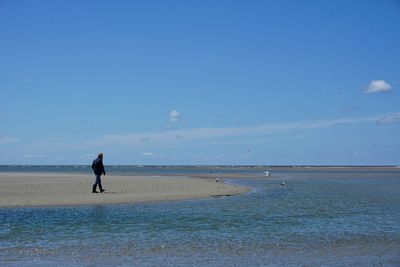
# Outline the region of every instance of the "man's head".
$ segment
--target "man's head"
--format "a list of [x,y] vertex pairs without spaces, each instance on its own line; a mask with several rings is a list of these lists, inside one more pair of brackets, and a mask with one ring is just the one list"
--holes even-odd
[[103,159],[103,153],[99,153],[98,156],[98,158]]

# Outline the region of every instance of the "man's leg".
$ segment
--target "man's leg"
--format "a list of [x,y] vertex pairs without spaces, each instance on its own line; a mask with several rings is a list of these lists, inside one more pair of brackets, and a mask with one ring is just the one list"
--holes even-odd
[[102,193],[106,190],[103,190],[101,182],[101,175],[98,175],[98,177],[96,177],[96,183],[98,184],[100,191],[100,193]]
[[101,182],[99,185],[100,193],[103,193],[105,191],[102,187]]
[[92,188],[92,193],[98,193],[96,190],[97,185],[99,184],[100,189],[101,187],[101,181],[100,176],[102,175],[96,175],[96,179],[95,183]]
[[100,177],[102,176],[100,175],[99,174],[97,184],[99,185],[100,193],[102,193],[106,190],[103,190]]

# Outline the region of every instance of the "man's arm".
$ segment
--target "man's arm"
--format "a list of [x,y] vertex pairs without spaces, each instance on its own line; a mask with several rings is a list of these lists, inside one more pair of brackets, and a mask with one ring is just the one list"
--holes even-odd
[[102,160],[101,162],[101,166],[103,174],[106,175],[104,166]]

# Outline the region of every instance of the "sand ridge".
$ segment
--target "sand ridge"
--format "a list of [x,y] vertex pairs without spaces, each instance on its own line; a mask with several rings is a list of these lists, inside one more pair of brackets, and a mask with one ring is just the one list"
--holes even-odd
[[102,176],[102,183],[107,192],[97,194],[91,193],[92,184],[94,183],[94,175],[84,174],[37,173],[0,173],[0,207],[17,207],[50,206],[89,205],[112,204],[135,203],[191,199],[206,198],[211,196],[232,195],[248,192],[250,188],[218,182],[211,178],[194,178],[186,176],[176,176],[172,177],[156,176],[134,176],[110,175]]

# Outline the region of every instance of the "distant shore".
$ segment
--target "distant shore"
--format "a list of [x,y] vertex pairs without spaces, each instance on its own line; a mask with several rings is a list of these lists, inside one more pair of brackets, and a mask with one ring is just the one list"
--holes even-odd
[[0,207],[21,207],[54,206],[90,205],[111,204],[117,204],[151,202],[206,198],[240,194],[251,190],[246,187],[223,183],[221,180],[217,183],[214,179],[209,177],[197,178],[185,176],[145,176],[107,175],[102,177],[102,182],[106,192],[96,194],[91,192],[91,187],[94,181],[94,175],[79,174],[12,172],[4,172],[0,174]]

